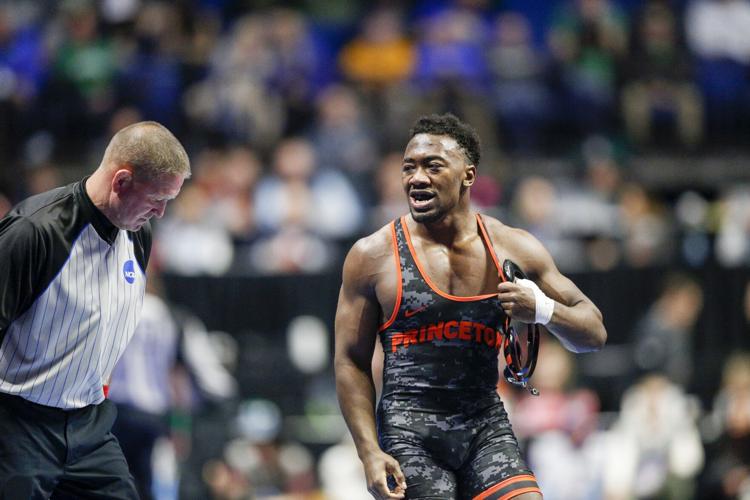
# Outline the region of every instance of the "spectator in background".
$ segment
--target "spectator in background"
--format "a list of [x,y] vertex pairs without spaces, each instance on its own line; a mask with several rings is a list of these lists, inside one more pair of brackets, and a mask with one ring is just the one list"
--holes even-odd
[[739,133],[741,124],[747,127],[745,115],[748,109],[747,102],[748,82],[747,73],[750,62],[750,3],[746,0],[693,0],[686,9],[685,24],[687,40],[692,51],[697,56],[696,69],[696,78],[704,96],[709,127],[713,133],[710,138],[714,142],[725,143],[727,139],[742,139]]
[[377,156],[376,132],[372,128],[364,109],[353,90],[343,85],[332,85],[323,90],[317,101],[317,113],[311,134],[311,140],[316,152],[317,163],[323,168],[342,172],[351,180],[363,200],[371,201],[373,197],[372,186],[372,172]]
[[204,467],[203,476],[211,492],[210,498],[223,500],[264,498],[291,499],[315,498],[316,481],[313,457],[308,449],[296,442],[283,439],[282,434],[283,415],[277,405],[267,400],[258,399],[242,402],[232,426],[236,437],[226,444],[222,457],[208,462]]
[[186,94],[186,111],[191,120],[205,123],[209,129],[232,142],[247,143],[263,152],[270,150],[283,133],[285,112],[283,100],[277,90],[267,85],[275,71],[275,55],[270,44],[268,34],[269,25],[267,17],[261,14],[249,14],[237,19],[212,54],[210,70],[206,78],[193,85]]
[[218,179],[212,194],[212,204],[208,211],[211,218],[228,231],[235,245],[243,246],[252,243],[257,236],[256,221],[253,202],[258,181],[261,175],[262,168],[259,160],[253,150],[245,146],[238,145],[229,148],[223,152],[219,168]]
[[750,355],[746,352],[733,352],[724,367],[721,387],[713,402],[713,409],[709,420],[715,436],[708,445],[708,463],[702,491],[703,498],[715,500],[745,499],[750,497]]
[[325,59],[325,50],[314,36],[303,13],[293,9],[279,8],[271,11],[268,16],[268,44],[273,56],[273,67],[266,84],[278,93],[282,100],[285,110],[285,128],[284,135],[296,135],[304,132],[305,125],[312,120],[314,98],[322,84],[328,81],[332,76],[326,68],[331,65]]
[[327,500],[371,500],[372,496],[367,490],[365,475],[359,462],[356,448],[350,434],[346,433],[340,443],[330,447],[321,455],[318,467],[318,474],[320,478],[322,492]]
[[703,306],[703,292],[699,284],[692,278],[683,274],[671,274],[666,278],[660,294],[645,316],[638,321],[632,337],[634,348],[634,362],[638,373],[660,373],[673,383],[684,389],[690,387],[693,370],[693,335],[695,326]]
[[602,136],[590,136],[583,143],[581,149],[580,179],[570,179],[560,182],[560,192],[556,215],[558,228],[566,238],[581,246],[584,267],[602,270],[611,269],[620,261],[621,253],[618,246],[618,239],[620,235],[620,224],[617,201],[621,184],[620,168],[611,141]]
[[531,27],[528,21],[522,14],[514,12],[505,12],[497,18],[488,49],[487,56],[492,83],[491,94],[501,131],[504,135],[504,145],[511,150],[533,155],[538,152],[536,148],[542,143],[542,134],[551,115],[552,99],[547,83],[547,62],[533,45]]
[[114,108],[116,94],[114,85],[117,68],[117,60],[114,47],[101,33],[95,3],[90,0],[66,0],[60,4],[65,28],[63,41],[54,55],[51,86],[47,88],[42,107],[47,116],[61,154],[81,154],[85,152],[88,142],[97,137],[98,130],[106,130],[108,115]]
[[716,242],[716,255],[719,262],[727,267],[734,267],[750,263],[750,187],[746,184],[739,184],[727,189],[720,195],[718,202],[719,210],[719,221]]
[[692,49],[701,58],[730,59],[743,65],[750,64],[750,32],[748,28],[750,24],[750,3],[746,0],[692,0],[686,12],[686,32]]
[[364,210],[362,201],[344,174],[334,169],[319,167],[313,146],[309,141],[299,138],[284,140],[274,152],[272,173],[262,178],[257,187],[255,199],[255,211],[259,229],[267,236],[256,243],[252,253],[252,263],[255,268],[267,272],[309,272],[320,271],[332,263],[333,253],[330,242],[354,237],[364,223]]
[[120,101],[135,106],[145,119],[153,119],[167,124],[173,129],[178,130],[181,123],[181,100],[184,89],[181,72],[180,49],[185,37],[181,29],[181,23],[174,21],[179,18],[179,10],[175,5],[164,2],[148,2],[140,9],[135,22],[133,39],[134,45],[123,62],[118,79],[118,92]]
[[[185,311],[177,309],[166,301],[158,273],[150,269],[142,315],[131,342],[113,371],[108,397],[117,403],[118,415],[112,430],[121,445],[141,498],[147,500],[154,498],[153,475],[154,448],[158,439],[168,437],[170,411],[177,407],[188,413],[200,402],[220,402],[235,397],[237,389],[234,379],[222,366],[210,342],[204,325],[196,318]],[[191,383],[179,383],[174,379],[191,375]],[[188,391],[180,390],[181,387],[190,387]],[[173,455],[177,451],[170,445]],[[178,365],[185,370],[175,370]],[[176,483],[171,487],[176,491]]]
[[541,393],[538,398],[523,391],[509,413],[518,437],[525,444],[529,461],[546,499],[551,500],[597,500],[601,498],[602,463],[604,448],[602,436],[597,432],[599,400],[593,391],[576,387],[573,356],[553,338],[545,337],[540,350],[537,368],[534,374],[534,383]]
[[0,87],[0,163],[8,166],[17,155],[24,134],[35,125],[30,119],[36,103],[37,96],[44,82],[47,71],[47,54],[44,47],[41,30],[34,17],[25,17],[22,6],[9,2],[4,2],[0,7],[0,72],[2,83]]
[[696,423],[698,405],[694,398],[688,396],[680,386],[659,375],[649,375],[630,388],[623,397],[619,416],[607,436],[604,464],[604,490],[602,498],[613,499],[623,499],[634,498],[645,499],[690,500],[696,496],[696,477],[704,463],[704,452]]
[[394,151],[384,155],[375,171],[375,180],[376,200],[371,212],[369,229],[376,230],[402,214],[405,208],[402,182],[399,173],[402,165],[403,155],[399,152]]
[[673,12],[666,3],[653,2],[646,5],[638,24],[633,48],[626,64],[627,72],[626,81],[621,94],[624,123],[629,137],[635,144],[663,144],[657,126],[667,118],[673,123],[681,145],[694,148],[702,137],[703,125],[702,100],[692,80],[692,70],[689,56],[679,42],[677,21]]
[[620,190],[618,202],[619,224],[622,230],[622,248],[626,264],[631,267],[642,268],[657,264],[665,264],[669,262],[673,252],[672,245],[672,233],[668,209],[656,196],[648,193],[642,185],[632,182],[623,185]]
[[410,113],[418,97],[407,83],[412,75],[416,61],[416,54],[413,41],[409,38],[405,30],[403,16],[398,10],[392,7],[379,7],[363,19],[359,33],[343,46],[339,54],[339,64],[344,78],[351,83],[362,96],[369,115],[374,118],[374,122],[382,124],[381,137],[386,147],[391,147],[402,142],[396,131]]
[[564,123],[575,122],[580,132],[586,134],[611,128],[615,110],[617,67],[627,52],[627,19],[611,0],[571,0],[564,4],[553,21],[548,34],[548,40],[565,100],[562,108]]
[[585,256],[581,242],[574,238],[568,238],[562,232],[558,223],[559,212],[559,193],[556,186],[549,179],[539,176],[529,176],[520,180],[514,191],[511,206],[515,224],[529,232],[541,241],[548,249],[560,268],[566,270],[577,270],[585,267]]
[[213,219],[211,212],[214,201],[213,195],[221,184],[221,174],[223,155],[220,151],[204,150],[196,160],[194,180],[183,189],[182,196],[174,204],[172,209],[154,229],[154,235],[160,257],[166,271],[184,275],[223,275],[230,267],[234,258],[234,249],[230,234],[222,220]]
[[458,100],[482,93],[488,77],[486,61],[483,56],[483,46],[485,30],[480,18],[473,12],[467,9],[447,8],[438,11],[423,19],[417,46],[417,62],[414,78],[425,90],[436,93],[446,93],[447,97]]
[[490,76],[485,55],[487,28],[477,14],[470,9],[449,7],[440,9],[419,21],[418,38],[416,43],[417,59],[413,80],[422,95],[420,106],[426,112],[449,111],[459,114],[462,118],[473,124],[484,141],[483,147],[489,157],[497,148],[497,134],[492,112],[485,101]]
[[343,47],[339,55],[339,63],[344,76],[349,80],[359,85],[366,95],[372,92],[377,93],[388,87],[397,85],[410,77],[415,61],[414,45],[405,34],[400,13],[392,8],[383,7],[374,11],[364,19],[359,33]]

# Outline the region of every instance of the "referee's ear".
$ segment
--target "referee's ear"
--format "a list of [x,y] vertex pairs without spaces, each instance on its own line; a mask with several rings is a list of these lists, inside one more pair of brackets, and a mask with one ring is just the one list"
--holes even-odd
[[131,171],[124,168],[120,168],[113,173],[112,184],[112,191],[119,195],[126,192],[131,189],[133,182],[133,175]]

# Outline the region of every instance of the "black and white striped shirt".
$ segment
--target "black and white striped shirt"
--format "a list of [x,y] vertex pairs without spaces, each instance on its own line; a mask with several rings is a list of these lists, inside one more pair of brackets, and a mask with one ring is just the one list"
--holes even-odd
[[130,340],[140,316],[145,289],[145,271],[151,244],[151,232],[149,223],[137,232],[121,230],[112,225],[94,205],[85,191],[85,180],[28,198],[12,209],[0,222],[0,392],[17,395],[38,404],[69,409],[99,403],[104,399],[103,388],[114,366]]

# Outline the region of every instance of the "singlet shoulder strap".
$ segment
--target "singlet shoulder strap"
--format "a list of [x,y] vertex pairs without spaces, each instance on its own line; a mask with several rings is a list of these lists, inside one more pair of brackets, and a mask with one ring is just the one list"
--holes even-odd
[[399,248],[399,239],[397,233],[397,224],[399,224],[399,230],[400,228],[400,220],[396,219],[390,223],[391,235],[391,241],[393,249],[393,253],[397,275],[396,281],[397,285],[396,298],[393,309],[390,316],[378,329],[379,332],[388,328],[395,320],[397,318],[401,303],[403,292],[403,288],[401,262]]
[[483,240],[498,271],[498,273],[502,281],[506,281],[503,272],[492,243],[481,216],[478,212],[476,216],[478,224]]

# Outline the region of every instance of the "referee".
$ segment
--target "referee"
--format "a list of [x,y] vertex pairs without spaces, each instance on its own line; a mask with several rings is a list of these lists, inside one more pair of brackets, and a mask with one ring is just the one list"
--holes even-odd
[[145,271],[151,247],[150,217],[162,217],[167,202],[176,197],[190,172],[189,159],[180,142],[163,126],[154,122],[140,122],[120,130],[111,140],[95,173],[78,182],[28,198],[13,208],[0,224],[0,500],[61,498],[134,499],[138,496],[119,444],[110,431],[117,413],[113,403],[106,399],[107,385],[112,369],[131,338],[140,315],[145,286]]

